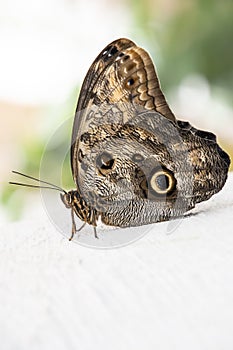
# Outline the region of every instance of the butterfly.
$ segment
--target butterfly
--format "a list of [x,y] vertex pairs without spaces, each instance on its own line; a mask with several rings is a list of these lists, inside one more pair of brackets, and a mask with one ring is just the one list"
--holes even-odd
[[[218,146],[215,134],[194,128],[187,122],[177,120],[167,103],[162,91],[153,63],[148,53],[130,40],[122,38],[114,41],[105,47],[90,66],[81,88],[74,119],[72,135],[70,157],[72,173],[76,188],[68,192],[48,182],[39,180],[42,185],[33,187],[53,188],[61,192],[61,199],[67,208],[71,209],[72,229],[70,240],[86,223],[94,227],[94,235],[98,238],[96,228],[99,218],[106,225],[122,227],[140,226],[176,218],[193,208],[195,204],[208,199],[222,188],[226,181],[231,158]],[[76,230],[75,215],[84,222],[81,228]],[[37,180],[30,176],[15,171],[15,173]]]

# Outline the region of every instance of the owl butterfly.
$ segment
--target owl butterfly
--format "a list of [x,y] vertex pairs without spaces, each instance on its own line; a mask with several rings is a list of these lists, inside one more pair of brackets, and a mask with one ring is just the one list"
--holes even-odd
[[96,238],[97,221],[99,217],[104,224],[121,227],[139,226],[167,220],[178,217],[194,207],[196,203],[206,200],[219,191],[225,183],[230,162],[229,156],[217,145],[215,134],[195,129],[187,122],[177,120],[168,105],[163,94],[151,59],[147,52],[128,39],[120,39],[111,43],[100,53],[91,66],[82,85],[75,116],[72,135],[71,152],[71,166],[76,189],[61,194],[61,198],[67,208],[71,208],[72,220],[72,239],[76,231],[74,213],[85,223],[93,225]]

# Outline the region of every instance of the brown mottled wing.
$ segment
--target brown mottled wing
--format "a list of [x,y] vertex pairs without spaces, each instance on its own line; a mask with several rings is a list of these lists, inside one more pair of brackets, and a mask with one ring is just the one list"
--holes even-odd
[[[79,172],[79,163],[78,159],[79,143],[80,136],[89,129],[96,111],[106,105],[111,110],[115,105],[120,103],[124,105],[128,104],[130,110],[140,107],[147,110],[153,110],[158,112],[170,120],[175,121],[175,117],[171,111],[160,88],[159,82],[151,59],[147,52],[128,39],[118,39],[110,44],[100,53],[91,66],[86,76],[81,89],[75,116],[72,135],[71,156],[71,165],[73,175],[76,185]],[[124,122],[127,122],[132,117],[132,113],[125,112]]]

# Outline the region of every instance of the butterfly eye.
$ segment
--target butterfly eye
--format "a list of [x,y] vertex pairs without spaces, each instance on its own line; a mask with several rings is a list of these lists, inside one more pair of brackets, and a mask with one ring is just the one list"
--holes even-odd
[[61,194],[60,195],[60,196],[63,202],[67,208],[71,208],[72,206],[72,198],[71,193],[67,192],[69,193]]
[[176,181],[173,175],[170,171],[165,168],[157,168],[157,169],[153,174],[151,177],[150,181],[150,185],[154,192],[155,190],[156,194],[163,195],[171,193],[175,188],[176,182]]
[[107,152],[103,152],[97,156],[96,161],[96,165],[99,173],[104,176],[108,174],[111,170],[112,171],[115,165],[115,160],[111,154]]

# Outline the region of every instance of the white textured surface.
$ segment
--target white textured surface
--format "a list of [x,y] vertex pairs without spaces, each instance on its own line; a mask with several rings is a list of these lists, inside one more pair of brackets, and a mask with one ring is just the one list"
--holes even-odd
[[30,220],[2,226],[0,238],[0,331],[1,349],[7,350],[64,349],[101,350],[106,349],[127,350],[131,349],[206,350],[233,350],[233,173],[231,173],[224,189],[210,200],[200,205],[197,209],[198,214],[185,219],[171,235],[166,235],[166,223],[155,224],[146,236],[132,244],[122,248],[110,250],[97,250],[83,247],[77,244],[69,242],[58,233],[46,218],[38,218],[38,222]]

